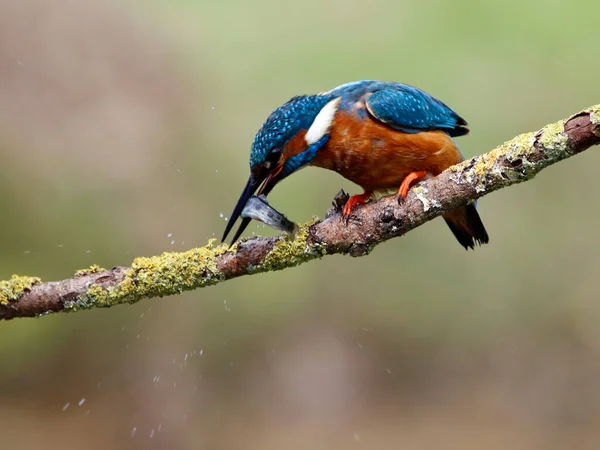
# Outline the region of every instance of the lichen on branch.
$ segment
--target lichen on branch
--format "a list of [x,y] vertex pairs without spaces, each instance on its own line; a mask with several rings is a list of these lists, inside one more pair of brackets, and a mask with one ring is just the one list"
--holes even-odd
[[136,258],[130,267],[117,267],[105,270],[96,265],[77,271],[73,277],[62,281],[42,283],[40,278],[14,275],[10,280],[0,282],[0,319],[41,316],[52,312],[71,311],[136,302],[144,298],[165,296],[212,285],[235,277],[289,268],[331,254],[365,255],[382,242],[401,235],[444,213],[504,187],[530,180],[546,167],[585,150],[600,142],[600,105],[595,105],[568,118],[546,126],[539,131],[522,134],[486,153],[453,166],[438,176],[420,183],[411,190],[405,202],[400,206],[394,197],[385,197],[356,209],[350,222],[342,221],[340,207],[335,207],[328,212],[324,220],[315,219],[302,225],[294,238],[286,236],[249,238],[232,246],[218,245],[212,239],[206,246],[182,252],[167,252],[157,256]]
[[11,302],[17,301],[24,293],[28,291],[36,284],[41,283],[41,279],[37,277],[21,276],[13,275],[10,280],[0,281],[0,305],[7,305]]

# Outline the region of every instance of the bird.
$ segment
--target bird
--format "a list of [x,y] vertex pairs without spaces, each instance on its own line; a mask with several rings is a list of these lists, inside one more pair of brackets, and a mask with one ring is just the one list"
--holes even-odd
[[[443,102],[414,86],[390,81],[362,80],[344,84],[328,91],[312,95],[295,96],[272,112],[254,137],[250,152],[250,176],[225,228],[222,241],[226,239],[250,197],[258,190],[258,195],[268,196],[277,183],[308,165],[332,170],[363,188],[363,193],[351,196],[343,207],[342,217],[347,219],[358,205],[366,203],[377,193],[387,193],[396,188],[399,204],[405,200],[411,186],[419,180],[438,175],[447,168],[465,160],[454,139],[469,132],[467,122]],[[459,243],[467,250],[490,241],[476,208],[475,202],[444,213],[443,218]],[[251,219],[244,217],[231,243],[238,240]]]

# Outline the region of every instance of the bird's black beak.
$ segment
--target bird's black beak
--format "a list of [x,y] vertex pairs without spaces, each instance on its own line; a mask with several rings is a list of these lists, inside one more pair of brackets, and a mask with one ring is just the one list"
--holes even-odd
[[[259,186],[264,180],[258,177],[253,173],[251,173],[246,185],[229,219],[222,238],[223,243],[239,217],[249,198],[255,193]],[[237,231],[233,240],[235,242],[250,222],[250,219],[243,219],[240,227]]]
[[[281,171],[281,167],[276,168],[272,173],[255,171],[251,172],[250,176],[244,189],[229,219],[222,238],[222,243],[226,239],[229,233],[240,216],[249,198],[255,193],[259,186],[263,183],[259,193],[266,196],[272,189],[278,181],[278,176]],[[250,223],[251,219],[244,217],[232,240],[232,244],[237,240]]]

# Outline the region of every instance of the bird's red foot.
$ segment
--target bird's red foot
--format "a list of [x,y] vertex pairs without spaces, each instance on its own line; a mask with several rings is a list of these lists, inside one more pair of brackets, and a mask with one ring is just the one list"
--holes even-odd
[[412,183],[427,176],[427,171],[416,171],[410,173],[406,176],[401,184],[398,193],[398,203],[401,204],[405,201]]
[[346,203],[343,210],[342,217],[347,222],[353,210],[357,205],[361,204],[365,204],[370,199],[372,195],[372,191],[366,191],[362,194],[358,195],[354,195],[349,198]]

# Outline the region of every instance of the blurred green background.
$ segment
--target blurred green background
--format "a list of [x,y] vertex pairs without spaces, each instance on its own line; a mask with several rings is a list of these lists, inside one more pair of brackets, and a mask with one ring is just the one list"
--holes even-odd
[[[391,448],[532,449],[597,448],[600,441],[600,239],[600,216],[594,198],[600,187],[598,150],[594,149],[543,172],[536,180],[494,194],[480,201],[480,211],[492,239],[489,246],[465,253],[439,219],[382,246],[366,258],[331,257],[289,270],[239,279],[176,297],[146,300],[132,306],[0,323],[0,447],[26,449],[304,449]],[[129,264],[135,256],[193,248],[220,234],[246,180],[250,142],[269,112],[295,94],[320,92],[358,78],[392,80],[415,84],[448,103],[470,122],[472,133],[459,141],[466,157],[481,153],[520,133],[536,129],[600,101],[598,43],[599,1],[339,1],[198,1],[4,0],[0,7],[0,280],[16,273],[58,280],[94,263],[106,267]],[[356,194],[360,190],[332,172],[308,168],[281,184],[270,197],[272,204],[298,222],[324,213],[339,187]],[[252,225],[248,233],[271,234],[270,230]]]

